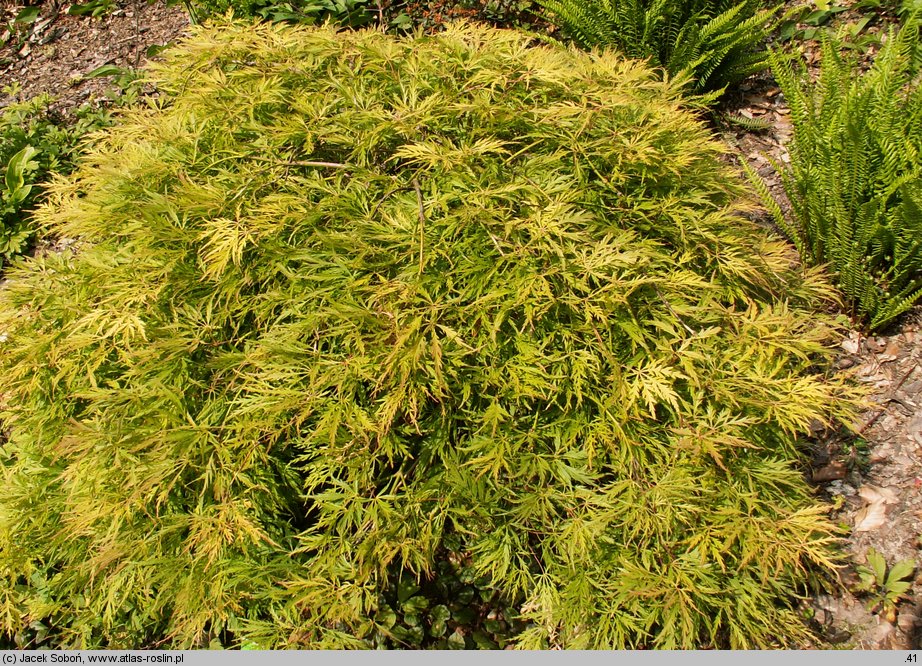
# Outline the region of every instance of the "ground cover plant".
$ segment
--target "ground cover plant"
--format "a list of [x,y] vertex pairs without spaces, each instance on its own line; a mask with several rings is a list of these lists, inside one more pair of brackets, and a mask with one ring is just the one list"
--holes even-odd
[[542,24],[539,18],[537,0],[409,0],[404,2],[398,1],[384,3],[386,13],[392,15],[391,24],[401,28],[420,28],[426,30],[439,29],[447,23],[458,19],[487,23],[501,27],[533,30]]
[[917,77],[920,63],[919,33],[920,15],[911,16],[899,33],[891,32],[869,71],[859,69],[855,55],[842,51],[840,41],[826,34],[823,41],[821,74],[816,82],[810,81],[805,70],[780,53],[772,54],[772,69],[790,105],[794,134],[790,145],[791,165],[781,170],[785,192],[792,205],[790,222],[763,187],[763,197],[781,228],[796,245],[805,262],[827,264],[844,295],[852,318],[872,329],[882,328],[913,306],[922,294],[922,88]]
[[480,21],[505,27],[531,27],[538,19],[535,0],[375,0],[213,0],[184,0],[184,5],[195,23],[210,17],[220,16],[232,10],[236,17],[256,17],[275,22],[296,23],[313,25],[327,22],[353,28],[372,25],[400,32],[419,30],[438,30],[448,23],[459,20]]
[[82,139],[89,133],[105,126],[108,122],[107,112],[87,106],[82,109],[68,122],[50,111],[51,98],[45,94],[29,100],[12,103],[0,112],[0,268],[8,260],[29,249],[35,230],[31,218],[32,210],[40,199],[45,181],[49,179],[53,171],[65,172],[71,168]]
[[354,28],[368,25],[380,18],[381,3],[375,3],[369,0],[181,0],[193,23],[200,23],[210,18],[221,17],[229,12],[239,18],[258,18],[274,22],[296,23],[312,25],[328,22]]
[[807,633],[791,603],[813,570],[830,567],[835,533],[797,468],[799,434],[850,411],[850,391],[821,374],[832,327],[814,308],[827,303],[832,289],[744,217],[753,205],[705,126],[683,108],[682,90],[635,61],[530,45],[515,32],[458,25],[436,35],[402,39],[378,33],[237,25],[197,31],[152,71],[162,96],[157,107],[129,111],[70,178],[60,180],[40,216],[45,233],[81,238],[81,250],[18,262],[0,296],[4,442],[0,484],[0,625],[9,637],[37,624],[58,646],[461,646],[482,626],[488,639],[525,647],[759,647],[798,641]]
[[585,48],[616,48],[631,57],[649,60],[651,65],[664,68],[671,76],[689,78],[693,83],[693,89],[699,92],[720,91],[767,67],[766,42],[775,24],[776,8],[768,10],[762,0],[618,0],[539,0],[539,4],[547,10],[550,20],[560,25],[575,42]]

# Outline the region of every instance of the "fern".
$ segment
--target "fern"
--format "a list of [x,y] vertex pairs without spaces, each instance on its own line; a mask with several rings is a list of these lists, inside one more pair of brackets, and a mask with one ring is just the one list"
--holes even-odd
[[739,114],[731,113],[720,114],[720,118],[731,124],[744,128],[749,131],[754,132],[764,131],[771,128],[775,125],[771,120],[764,118],[750,118]]
[[692,89],[697,93],[717,92],[767,67],[765,43],[774,25],[778,8],[762,9],[762,0],[692,0],[539,0],[539,4],[547,11],[551,20],[559,24],[574,41],[584,48],[616,48],[631,57],[649,60],[652,65],[664,68],[673,78],[693,80]]
[[872,329],[882,328],[913,306],[922,293],[922,136],[922,87],[916,77],[914,54],[918,44],[920,15],[911,16],[899,32],[892,32],[869,71],[862,74],[851,56],[842,53],[841,45],[828,35],[823,38],[821,71],[816,83],[809,82],[805,69],[793,67],[790,57],[775,52],[770,57],[774,74],[790,105],[793,130],[790,167],[781,171],[785,191],[792,205],[792,221],[782,227],[796,243],[804,259],[812,264],[828,264],[854,317]]

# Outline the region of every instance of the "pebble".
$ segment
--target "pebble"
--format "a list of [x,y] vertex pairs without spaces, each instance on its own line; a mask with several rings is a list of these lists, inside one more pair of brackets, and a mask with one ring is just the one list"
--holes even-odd
[[870,638],[877,647],[887,640],[894,630],[894,626],[888,622],[882,621],[878,626],[874,628],[870,634]]
[[883,450],[878,450],[869,455],[869,464],[878,464],[884,462],[888,460],[890,456],[890,452]]
[[842,629],[836,629],[831,634],[827,635],[826,640],[831,644],[841,644],[851,639],[852,635],[848,630]]
[[917,622],[917,617],[911,613],[899,613],[897,620],[897,624],[901,630],[907,634],[912,634]]
[[815,483],[821,483],[829,481],[838,480],[845,478],[847,471],[846,466],[842,463],[838,461],[834,461],[815,471],[812,478]]
[[852,486],[840,480],[833,480],[827,488],[830,493],[834,495],[853,496],[857,493],[856,489]]

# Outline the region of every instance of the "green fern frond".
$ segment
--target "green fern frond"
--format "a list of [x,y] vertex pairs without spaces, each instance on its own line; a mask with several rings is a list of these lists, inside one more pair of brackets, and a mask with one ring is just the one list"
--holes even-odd
[[727,113],[721,114],[720,118],[729,123],[738,126],[754,132],[763,131],[772,128],[775,124],[771,121],[764,118],[750,118],[737,113],[731,113]]
[[874,329],[886,325],[910,307],[920,295],[917,286],[922,275],[922,217],[919,213],[919,193],[922,189],[922,97],[912,58],[918,36],[920,17],[911,17],[899,32],[892,32],[868,71],[863,73],[835,39],[827,35],[823,38],[821,72],[815,83],[810,82],[803,66],[792,67],[790,59],[775,51],[769,57],[776,78],[789,103],[794,130],[790,167],[780,171],[799,235],[798,248],[806,262],[829,265],[853,314]]
[[717,91],[767,67],[765,43],[776,22],[777,8],[764,10],[760,0],[744,0],[735,3],[727,0],[626,0],[537,0],[551,18],[583,48],[605,47],[618,49],[629,57],[649,59],[653,65],[663,67],[671,76],[693,80],[693,92],[702,93]]
[[800,229],[791,225],[786,218],[780,205],[770,191],[766,183],[759,175],[745,160],[741,160],[741,164],[745,173],[763,205],[771,215],[774,222],[787,238],[795,244],[799,252],[803,251]]

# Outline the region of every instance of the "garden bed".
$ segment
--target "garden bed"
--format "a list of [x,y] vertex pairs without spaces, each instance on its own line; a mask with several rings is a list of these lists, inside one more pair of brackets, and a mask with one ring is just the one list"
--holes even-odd
[[[855,566],[866,563],[869,550],[874,548],[890,563],[906,559],[918,560],[922,527],[922,327],[917,310],[883,334],[866,337],[853,330],[842,342],[836,370],[873,389],[874,403],[859,416],[856,438],[839,432],[815,431],[812,467],[807,472],[820,496],[831,502],[833,519],[849,528],[845,546],[851,563],[841,571],[843,584],[835,595],[814,595],[800,609],[824,642],[805,647],[827,647],[832,644],[858,648],[885,649],[918,648],[922,610],[922,576],[914,581],[911,598],[901,603],[895,613],[869,612],[863,597],[848,591],[856,583]],[[5,84],[18,84],[17,97],[25,100],[45,91],[57,97],[55,109],[66,114],[82,103],[99,103],[113,84],[104,76],[86,77],[107,65],[124,69],[142,64],[154,48],[180,38],[189,22],[181,8],[157,3],[133,3],[99,19],[66,15],[64,8],[50,1],[41,7],[39,20],[10,34],[0,49],[0,75]],[[780,199],[781,190],[766,155],[784,164],[787,160],[785,147],[791,132],[785,100],[769,77],[761,76],[746,82],[730,95],[731,113],[765,122],[765,129],[749,130],[730,123],[719,128],[725,140],[766,180]],[[16,16],[21,8],[8,2],[0,7],[8,19]],[[861,13],[839,18],[858,21]],[[0,107],[12,100],[0,97]]]

